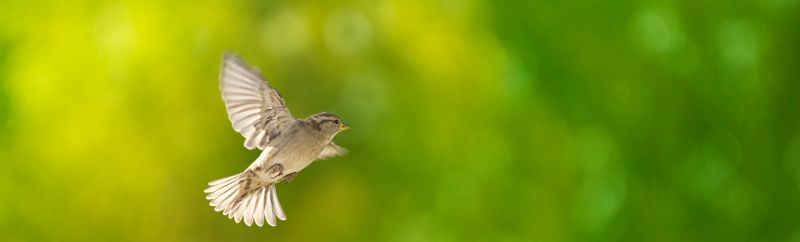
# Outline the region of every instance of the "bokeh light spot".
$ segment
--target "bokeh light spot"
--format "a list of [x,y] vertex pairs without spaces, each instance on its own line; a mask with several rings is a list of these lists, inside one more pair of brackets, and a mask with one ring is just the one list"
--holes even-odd
[[759,40],[756,32],[751,25],[745,22],[737,21],[724,23],[720,28],[719,33],[720,49],[722,58],[729,64],[734,67],[741,67],[753,65],[759,59]]
[[124,54],[131,50],[134,40],[136,40],[133,23],[128,9],[123,5],[113,5],[106,8],[99,12],[95,22],[98,46],[100,49],[101,53],[106,53],[112,56],[119,56]]
[[352,9],[346,8],[335,11],[328,16],[325,21],[325,27],[324,32],[325,42],[328,48],[333,52],[340,55],[350,55],[358,52],[369,45],[371,37],[371,25],[368,19],[361,13]]
[[303,12],[293,9],[284,9],[274,15],[271,15],[264,20],[261,27],[261,38],[266,49],[273,54],[284,57],[300,54],[308,50],[311,43],[311,33],[309,24]]
[[596,231],[603,228],[617,212],[625,195],[626,183],[624,174],[620,173],[616,167],[618,166],[616,157],[617,150],[615,142],[612,137],[600,130],[594,129],[586,129],[576,138],[576,158],[584,164],[585,177],[577,192],[577,198],[575,206],[575,216],[580,226],[589,231]]
[[681,45],[684,38],[678,20],[673,12],[667,9],[648,9],[637,13],[633,20],[633,34],[636,41],[641,47],[648,52],[661,55],[674,50]]

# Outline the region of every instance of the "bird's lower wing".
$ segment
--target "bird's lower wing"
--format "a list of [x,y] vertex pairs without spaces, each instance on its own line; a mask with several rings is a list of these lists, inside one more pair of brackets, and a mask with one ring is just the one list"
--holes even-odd
[[322,160],[320,159],[325,159],[337,156],[341,156],[347,154],[348,150],[344,148],[340,146],[339,146],[332,142],[329,143],[329,144],[325,146],[321,153],[318,155],[317,159]]

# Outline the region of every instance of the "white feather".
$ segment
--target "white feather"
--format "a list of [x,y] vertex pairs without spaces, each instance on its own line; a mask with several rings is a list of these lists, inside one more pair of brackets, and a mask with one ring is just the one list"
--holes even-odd
[[220,88],[223,92],[231,90],[240,90],[244,91],[248,93],[257,93],[258,85],[253,83],[241,81],[235,76],[233,76],[227,73],[223,77]]
[[240,188],[241,187],[238,183],[236,186],[225,193],[218,198],[217,201],[218,201],[216,205],[219,210],[215,209],[217,211],[225,209],[229,209],[230,203],[234,200],[235,196]]
[[271,195],[270,199],[272,202],[274,208],[274,212],[278,218],[285,221],[286,217],[281,205],[278,199],[276,189],[274,185],[271,188]]
[[261,117],[257,114],[249,116],[246,117],[242,117],[241,119],[231,119],[233,120],[234,128],[239,128],[239,129],[244,131],[245,128],[249,126],[254,126],[254,125],[260,118]]
[[244,83],[251,83],[255,84],[255,81],[261,79],[257,75],[252,72],[249,68],[244,66],[244,63],[234,62],[226,62],[226,68],[223,70],[226,75],[232,76],[234,80],[238,80]]
[[[264,215],[266,219],[268,224],[273,227],[276,226],[276,222],[274,213],[272,205],[271,199],[267,199],[266,202],[265,210],[264,211]],[[267,193],[266,197],[268,198],[270,197],[273,190],[271,189],[267,191]]]
[[[222,178],[212,181],[208,183],[209,186],[213,186],[230,180],[235,178],[238,177],[239,174],[238,174],[230,176]],[[206,190],[208,190],[207,188]]]
[[251,122],[259,117],[260,110],[243,110],[243,111],[235,113],[236,114],[231,115],[230,119],[236,121],[242,120],[244,122]]
[[230,71],[225,73],[224,77],[225,85],[227,86],[231,86],[246,87],[250,88],[254,90],[258,90],[259,85],[258,81],[254,81],[249,79],[249,75],[234,71]]
[[254,91],[257,90],[252,87],[234,83],[227,82],[223,82],[220,88],[222,92],[223,96],[233,94],[231,93],[256,94],[258,97],[258,93]]
[[[243,125],[238,129],[236,130],[239,131],[240,129],[240,133],[246,138],[250,137],[256,130],[254,125],[251,125],[255,123],[254,121],[253,123],[245,125]],[[235,129],[236,129],[235,125],[234,128]]]
[[234,198],[236,196],[231,196],[231,197],[230,201],[226,200],[227,206],[226,204],[225,209],[223,213],[224,214],[228,215],[228,217],[232,219],[236,210],[237,204],[233,204]]
[[223,100],[227,107],[232,107],[237,104],[241,104],[249,102],[260,102],[260,95],[257,93],[244,92],[238,89],[233,90],[235,91],[223,91],[222,96],[223,96]]
[[256,110],[259,112],[261,111],[260,106],[261,104],[257,102],[244,102],[240,103],[235,104],[237,105],[230,104],[232,105],[227,105],[228,109],[228,112],[232,115],[229,115],[229,117],[233,115],[234,114],[247,110]]
[[229,94],[224,96],[225,101],[231,102],[246,101],[258,101],[261,99],[260,98],[256,96],[246,95],[231,95]]
[[253,223],[253,219],[258,198],[257,193],[253,193],[249,195],[250,197],[249,201],[246,208],[245,207],[244,216],[244,221],[247,226],[251,226]]
[[227,183],[218,185],[217,189],[213,191],[212,191],[207,195],[206,199],[209,199],[214,200],[222,194],[226,192],[231,189],[231,188],[237,184],[238,183],[234,180]]
[[245,142],[245,147],[249,149],[252,149],[257,147],[257,143],[264,137],[265,133],[265,131],[261,130],[248,138]]
[[243,219],[244,213],[248,203],[249,203],[249,199],[252,197],[245,197],[244,199],[237,204],[236,211],[234,214],[234,220],[238,223]]
[[251,90],[251,92],[258,89],[258,85],[254,83],[247,81],[243,81],[239,79],[241,75],[234,75],[229,72],[224,75],[222,80],[221,89],[225,90],[230,89],[234,89]]
[[[234,120],[232,123],[233,127],[237,130],[241,130],[241,132],[246,132],[248,128],[249,129],[255,129],[254,124],[260,119],[256,118],[257,119],[249,118],[251,119]],[[249,137],[244,137],[247,138]]]
[[257,114],[261,112],[262,111],[258,108],[252,108],[248,109],[243,109],[235,111],[231,111],[229,117],[239,119],[238,116],[241,115]]
[[239,80],[245,83],[258,84],[257,80],[258,82],[262,79],[251,70],[242,63],[238,62],[226,62],[228,69],[227,67],[225,73],[236,78],[233,78]]
[[260,227],[263,225],[263,211],[264,193],[264,189],[263,187],[256,192],[257,197],[257,201],[255,205],[255,209],[253,218],[256,225]]

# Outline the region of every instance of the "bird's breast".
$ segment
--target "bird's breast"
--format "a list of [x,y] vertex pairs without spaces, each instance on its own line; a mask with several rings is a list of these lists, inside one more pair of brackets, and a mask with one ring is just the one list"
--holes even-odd
[[288,174],[294,172],[298,172],[312,163],[318,156],[324,147],[320,142],[309,135],[304,135],[301,131],[292,136],[282,136],[283,140],[278,141],[274,148],[275,150],[272,157],[270,157],[271,163],[278,163],[283,165],[283,174]]

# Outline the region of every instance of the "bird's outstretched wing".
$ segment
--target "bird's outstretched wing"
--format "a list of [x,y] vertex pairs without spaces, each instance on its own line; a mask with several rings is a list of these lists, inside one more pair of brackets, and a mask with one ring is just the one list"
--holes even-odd
[[266,148],[269,142],[281,134],[282,130],[295,120],[287,108],[283,99],[279,92],[268,84],[257,69],[252,68],[237,55],[232,53],[225,53],[220,73],[220,88],[230,120],[234,129],[245,137],[244,146],[249,149],[257,148],[262,150]]
[[345,155],[348,151],[344,148],[335,144],[336,143],[330,142],[329,144],[325,146],[321,153],[319,155],[317,159],[325,159],[337,156]]

